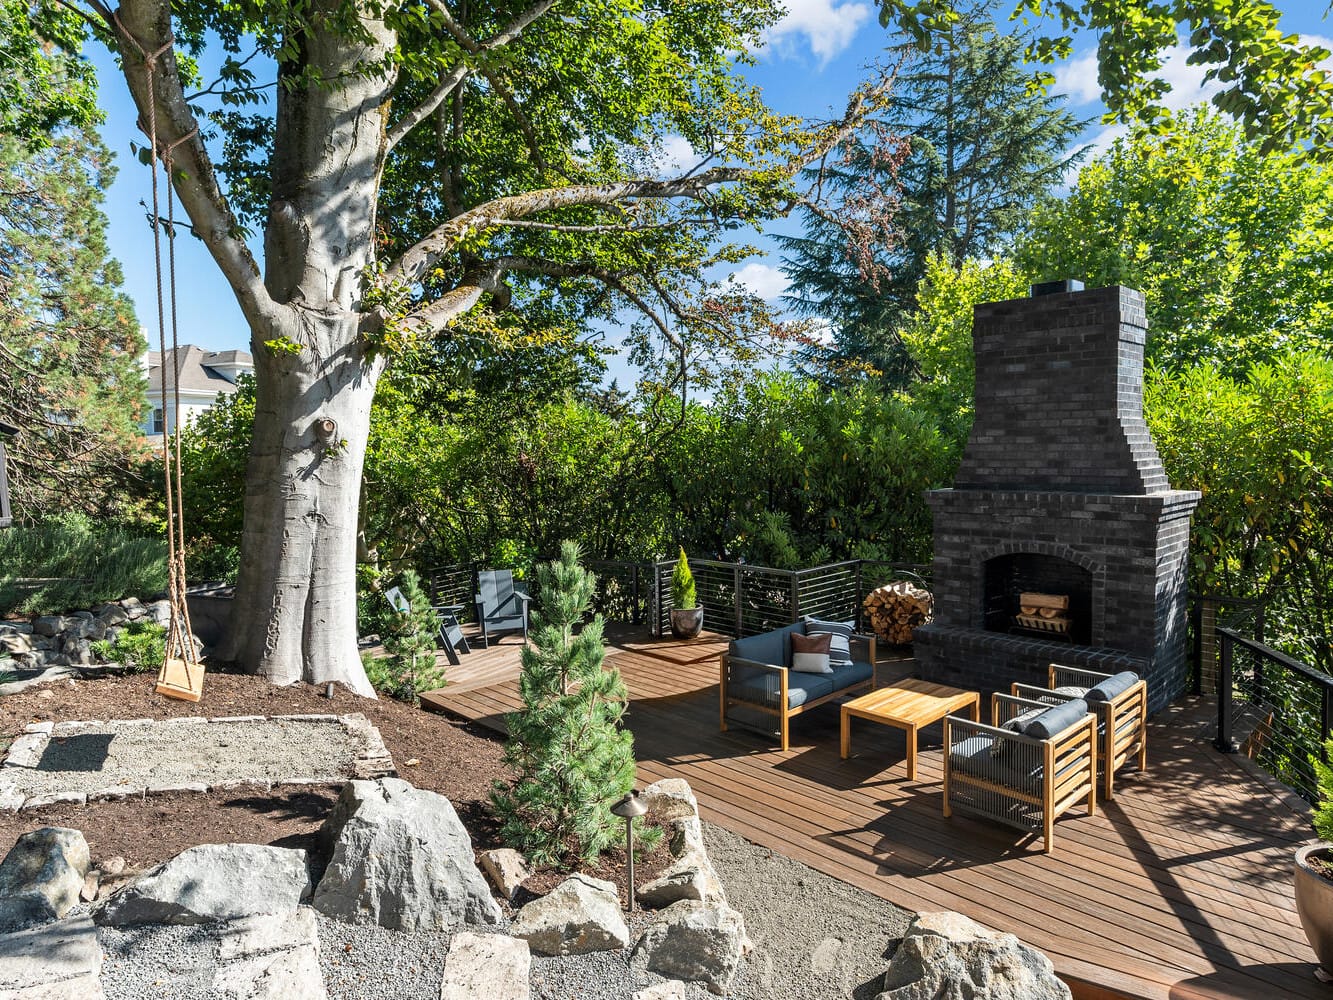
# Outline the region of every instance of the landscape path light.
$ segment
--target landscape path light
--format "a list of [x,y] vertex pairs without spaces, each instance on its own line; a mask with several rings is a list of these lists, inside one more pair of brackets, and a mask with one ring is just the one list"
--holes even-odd
[[633,790],[610,807],[613,815],[624,818],[626,834],[626,850],[628,861],[628,910],[633,911],[636,905],[635,894],[634,861],[632,824],[634,818],[644,815],[647,809],[640,798],[638,790]]

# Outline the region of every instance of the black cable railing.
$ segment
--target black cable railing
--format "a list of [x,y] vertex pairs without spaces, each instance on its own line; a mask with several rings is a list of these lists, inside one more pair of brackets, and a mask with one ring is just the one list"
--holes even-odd
[[1318,801],[1318,785],[1312,759],[1326,760],[1325,743],[1333,732],[1333,677],[1256,640],[1250,639],[1227,627],[1217,628],[1219,643],[1217,690],[1218,717],[1216,746],[1225,753],[1243,752],[1310,802]]

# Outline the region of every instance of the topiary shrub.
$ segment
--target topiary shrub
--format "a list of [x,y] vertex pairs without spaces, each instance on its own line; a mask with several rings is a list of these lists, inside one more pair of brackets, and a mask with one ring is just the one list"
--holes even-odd
[[683,546],[679,552],[679,556],[672,574],[671,585],[672,607],[678,610],[692,609],[698,606],[696,588]]
[[600,614],[576,631],[591,605],[596,579],[580,565],[581,550],[574,541],[561,545],[560,558],[536,569],[537,584],[529,643],[522,651],[520,685],[523,709],[506,716],[509,736],[504,756],[518,774],[512,785],[497,783],[491,796],[506,840],[538,863],[555,863],[578,855],[589,862],[617,841],[623,824],[610,813],[610,806],[633,788],[635,771],[632,734],[621,726],[628,695],[618,670],[604,668],[603,620]]

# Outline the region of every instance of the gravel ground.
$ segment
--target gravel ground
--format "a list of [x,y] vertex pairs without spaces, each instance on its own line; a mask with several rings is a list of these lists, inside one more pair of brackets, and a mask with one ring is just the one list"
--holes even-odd
[[725,886],[729,904],[742,913],[755,950],[749,958],[746,973],[733,995],[761,1000],[830,1000],[841,997],[864,1000],[878,996],[889,957],[906,931],[912,913],[797,862],[757,846],[720,827],[704,823],[705,839],[709,855]]
[[4,767],[4,777],[29,796],[60,791],[89,792],[124,784],[136,788],[203,782],[211,785],[227,781],[267,782],[300,778],[326,778],[334,780],[349,775],[361,742],[337,722],[271,720],[256,722],[205,723],[170,720],[147,722],[90,722],[72,732],[52,737],[43,751],[37,767]]
[[[889,955],[905,931],[911,913],[747,841],[719,827],[704,824],[708,850],[733,906],[742,912],[755,949],[732,996],[764,1000],[829,1000],[839,997],[867,1000],[878,995]],[[331,1000],[437,1000],[450,936],[441,932],[400,933],[373,926],[353,926],[317,915],[322,969]],[[106,956],[102,980],[107,1000],[146,1000],[160,998],[224,1000],[223,995],[206,987],[215,961],[216,942],[200,927],[102,928],[98,931]],[[623,953],[602,953],[562,958],[534,958],[531,981],[533,1000],[624,1000],[659,977],[635,979]],[[636,913],[630,924],[634,938],[651,917]],[[696,985],[686,991],[691,1000],[712,996]]]

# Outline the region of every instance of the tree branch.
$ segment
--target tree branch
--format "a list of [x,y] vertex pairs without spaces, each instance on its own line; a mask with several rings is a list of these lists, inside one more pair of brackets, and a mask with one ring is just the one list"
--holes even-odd
[[[213,166],[184,93],[174,48],[168,0],[125,0],[111,22],[122,59],[123,74],[139,113],[139,126],[147,135],[150,113],[155,112],[159,156],[171,149],[170,179],[193,226],[229,283],[250,325],[259,327],[276,309],[263,284],[259,268],[239,232],[238,225],[217,182]],[[149,91],[146,69],[147,58],[153,58],[153,91]]]
[[718,167],[690,177],[671,180],[633,180],[600,185],[574,185],[536,190],[493,200],[457,216],[437,228],[404,254],[386,270],[386,280],[414,283],[430,270],[442,256],[454,250],[466,238],[507,221],[519,220],[548,210],[583,205],[608,205],[631,199],[703,198],[709,186],[740,179],[750,173],[743,168]]
[[[442,0],[430,0],[430,7],[440,14],[447,30],[464,49],[475,56],[503,47],[518,38],[527,27],[553,7],[558,0],[541,0],[516,18],[502,32],[480,43],[470,35],[456,19]],[[461,62],[451,70],[425,100],[406,114],[387,132],[387,149],[392,150],[416,127],[433,113],[447,98],[474,70]]]

